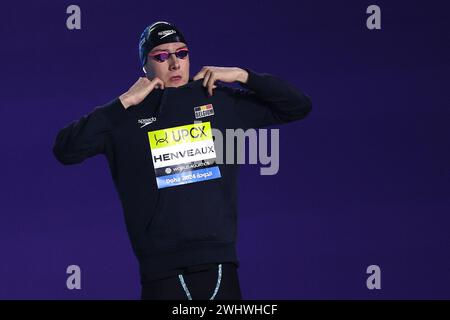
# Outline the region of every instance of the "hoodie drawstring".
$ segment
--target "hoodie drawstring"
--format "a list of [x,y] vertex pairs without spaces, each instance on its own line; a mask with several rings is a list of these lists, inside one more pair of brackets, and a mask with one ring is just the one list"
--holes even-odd
[[[214,300],[215,297],[219,289],[221,281],[222,275],[222,264],[219,264],[218,267],[218,278],[216,286],[212,296],[211,296],[209,300]],[[192,300],[192,297],[187,287],[182,274],[180,274],[178,275],[182,286],[189,300]]]

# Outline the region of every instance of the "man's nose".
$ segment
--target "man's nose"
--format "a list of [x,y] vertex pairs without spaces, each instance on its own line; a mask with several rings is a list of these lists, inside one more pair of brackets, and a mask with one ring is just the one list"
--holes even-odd
[[171,69],[178,69],[179,67],[179,59],[175,54],[171,54],[173,55],[170,55],[169,61],[169,65]]

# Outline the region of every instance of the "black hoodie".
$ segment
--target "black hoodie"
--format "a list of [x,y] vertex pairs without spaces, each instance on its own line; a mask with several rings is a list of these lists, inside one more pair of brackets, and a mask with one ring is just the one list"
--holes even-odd
[[[123,207],[127,229],[134,252],[140,263],[141,281],[153,280],[166,272],[190,266],[230,262],[240,265],[236,253],[237,215],[237,184],[238,164],[214,164],[214,158],[206,168],[215,168],[217,175],[190,183],[157,188],[156,176],[173,170],[173,166],[155,170],[151,140],[164,143],[164,131],[154,131],[192,124],[199,121],[221,131],[225,137],[225,129],[257,128],[299,120],[307,116],[312,107],[310,98],[280,78],[266,73],[258,73],[246,68],[249,74],[247,83],[240,85],[248,90],[224,86],[219,83],[212,96],[208,96],[207,89],[202,86],[203,78],[175,88],[155,89],[139,104],[125,109],[118,97],[104,105],[95,107],[92,112],[73,122],[58,132],[52,151],[60,163],[67,165],[80,163],[89,157],[103,153],[107,158],[114,183]],[[199,134],[203,129],[195,130],[189,132]]]

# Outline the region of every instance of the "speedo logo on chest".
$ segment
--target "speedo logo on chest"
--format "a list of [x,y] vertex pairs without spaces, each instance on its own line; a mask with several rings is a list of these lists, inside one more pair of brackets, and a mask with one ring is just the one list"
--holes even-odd
[[139,124],[143,125],[139,128],[142,128],[150,124],[151,124],[156,121],[156,117],[150,117],[152,118],[140,119],[138,120],[138,124]]

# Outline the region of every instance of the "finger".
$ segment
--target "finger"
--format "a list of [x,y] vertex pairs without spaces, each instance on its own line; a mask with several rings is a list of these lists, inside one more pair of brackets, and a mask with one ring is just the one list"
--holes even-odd
[[158,85],[157,83],[158,89],[164,89],[164,82],[162,80],[158,79]]
[[158,78],[156,77],[150,81],[148,87],[147,86],[148,91],[152,91],[154,89],[159,89],[161,85],[161,80]]
[[156,78],[152,79],[150,87],[151,85],[153,88],[158,87],[160,86],[162,81],[159,78],[155,77]]
[[212,71],[208,70],[205,75],[203,81],[203,86],[206,87],[206,85],[211,75],[211,72]]
[[207,71],[205,67],[201,67],[203,68],[195,75],[193,79],[194,81],[199,79],[203,78],[206,72]]
[[138,80],[138,83],[146,85],[149,85],[151,81],[148,79],[146,78],[142,78]]
[[195,81],[203,78],[204,76],[204,72],[199,72],[194,76],[193,80]]
[[215,76],[213,74],[208,80],[208,84],[207,82],[208,88],[208,92],[211,97],[213,93],[213,89],[215,80]]
[[150,88],[154,89],[158,89],[159,87],[159,82],[157,81],[152,81],[152,85],[150,85]]
[[200,72],[196,74],[193,79],[195,81],[199,79],[203,78],[203,74]]

